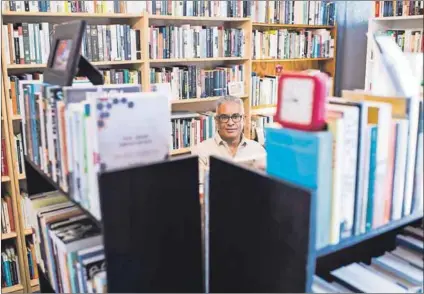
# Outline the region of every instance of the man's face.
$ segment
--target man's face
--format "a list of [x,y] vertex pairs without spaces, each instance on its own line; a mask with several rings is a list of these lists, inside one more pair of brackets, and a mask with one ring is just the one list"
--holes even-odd
[[228,102],[220,105],[217,111],[216,121],[218,130],[220,135],[223,140],[233,140],[238,139],[241,135],[243,128],[244,124],[244,120],[243,116],[244,114],[241,106],[237,103],[232,102]]

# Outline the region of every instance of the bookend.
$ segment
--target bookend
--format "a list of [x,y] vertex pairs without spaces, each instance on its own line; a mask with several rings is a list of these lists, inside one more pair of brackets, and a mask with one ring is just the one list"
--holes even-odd
[[315,232],[312,228],[311,221],[315,216],[315,199],[311,196],[311,192],[258,172],[212,157],[210,161],[209,186],[209,262],[210,266],[209,289],[211,293],[217,292],[258,293],[310,292],[312,280],[315,268]]
[[129,292],[133,293],[148,292],[160,292],[164,293],[179,292],[204,292],[203,287],[201,222],[201,214],[198,185],[198,160],[196,156],[183,159],[165,162],[120,171],[104,173],[99,176],[100,196],[106,259],[107,263],[108,292]]

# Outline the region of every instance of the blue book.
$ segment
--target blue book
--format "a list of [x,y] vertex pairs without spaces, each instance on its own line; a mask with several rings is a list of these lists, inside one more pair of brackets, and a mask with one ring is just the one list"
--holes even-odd
[[366,232],[372,230],[374,205],[375,187],[376,174],[377,164],[377,147],[378,127],[375,125],[372,126],[369,126],[370,136],[370,156],[369,163],[370,167],[369,167],[368,190],[367,210],[366,215]]
[[267,172],[271,175],[292,183],[299,186],[304,187],[312,191],[312,196],[317,198],[316,216],[316,220],[311,220],[311,224],[316,223],[316,249],[322,248],[329,244],[331,213],[332,169],[332,136],[330,132],[307,132],[289,129],[266,128],[266,133],[267,167]]

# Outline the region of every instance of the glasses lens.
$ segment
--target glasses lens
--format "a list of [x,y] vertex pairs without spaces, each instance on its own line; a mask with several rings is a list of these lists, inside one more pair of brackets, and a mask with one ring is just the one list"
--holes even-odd
[[218,118],[220,122],[225,123],[229,121],[230,117],[227,115],[219,115]]
[[242,115],[238,114],[233,114],[231,117],[232,121],[235,122],[240,122],[240,121],[242,117]]

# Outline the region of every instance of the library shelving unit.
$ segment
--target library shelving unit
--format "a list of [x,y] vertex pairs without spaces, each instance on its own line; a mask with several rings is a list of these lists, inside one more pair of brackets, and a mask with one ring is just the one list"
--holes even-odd
[[5,140],[5,144],[0,148],[4,148],[5,159],[8,169],[8,175],[1,175],[1,182],[3,194],[6,192],[12,199],[12,215],[8,216],[13,219],[15,226],[15,231],[1,235],[2,249],[9,245],[13,246],[18,259],[18,268],[20,279],[19,284],[8,287],[1,288],[1,293],[23,293],[27,292],[27,284],[25,271],[26,251],[25,252],[21,250],[22,239],[24,239],[24,233],[20,221],[21,218],[19,202],[19,195],[16,191],[16,186],[18,182],[17,174],[15,172],[15,166],[16,160],[14,152],[14,145],[13,136],[9,135],[13,132],[10,115],[8,116],[5,90],[2,80],[1,105],[1,137]]
[[[244,74],[243,78],[245,93],[240,96],[244,103],[246,117],[245,134],[250,134],[251,108],[250,102],[251,82],[251,72],[255,71],[260,75],[278,75],[278,68],[289,70],[322,69],[335,79],[336,56],[329,58],[270,59],[252,60],[251,41],[253,29],[288,29],[292,30],[315,29],[329,29],[336,45],[337,41],[337,26],[311,25],[294,25],[253,23],[250,18],[222,17],[189,17],[162,15],[151,15],[147,13],[134,14],[110,13],[65,13],[43,12],[18,12],[6,11],[2,13],[4,23],[31,22],[40,22],[59,23],[70,20],[83,19],[89,24],[130,24],[132,28],[140,30],[142,60],[92,62],[100,68],[131,68],[141,71],[142,83],[142,88],[146,91],[150,89],[149,72],[151,68],[160,68],[165,66],[182,65],[194,65],[204,68],[216,66],[240,64],[244,65]],[[210,26],[222,26],[226,28],[239,28],[244,30],[245,38],[244,57],[226,57],[179,59],[150,59],[148,37],[150,26],[174,25],[181,25],[183,24]],[[209,97],[193,99],[181,99],[172,101],[172,110],[177,111],[192,111],[196,112],[213,110],[216,100],[220,97]],[[10,64],[5,66],[7,74],[41,71],[45,68],[45,64]],[[189,147],[183,149],[171,151],[171,155],[178,155],[191,152]],[[264,108],[260,106],[254,108]]]
[[[424,15],[411,15],[409,16],[376,17],[370,18],[368,25],[368,35],[370,36],[376,33],[392,30],[396,31],[397,30],[403,31],[408,30],[413,31],[417,31],[421,33],[421,38],[423,37],[424,29]],[[365,81],[365,90],[370,91],[374,90],[373,84],[377,83],[378,79],[381,75],[381,63],[378,59],[378,55],[373,54],[376,50],[374,41],[368,39],[367,46]],[[417,53],[406,52],[406,56],[412,65],[419,67],[417,70],[422,70],[422,59],[423,52],[415,52]],[[417,58],[420,54],[421,58]]]

